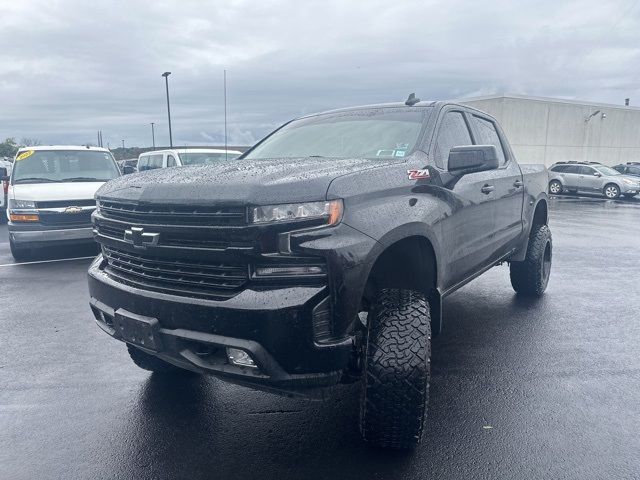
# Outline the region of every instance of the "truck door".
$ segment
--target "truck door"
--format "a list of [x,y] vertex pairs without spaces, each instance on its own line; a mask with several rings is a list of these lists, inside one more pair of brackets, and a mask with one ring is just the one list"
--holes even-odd
[[499,159],[499,169],[495,171],[490,183],[495,187],[494,194],[494,202],[496,227],[494,243],[496,256],[501,256],[516,246],[523,229],[522,211],[524,198],[524,185],[521,170],[510,149],[507,141],[500,129],[492,119],[473,114],[470,117],[476,143],[482,145],[494,145]]
[[[442,272],[445,288],[451,287],[465,279],[487,263],[494,255],[494,242],[495,220],[493,205],[496,193],[490,187],[495,173],[490,171],[471,173],[458,177],[454,177],[442,185],[445,190],[443,198],[448,208],[441,223],[442,233],[442,240],[446,258],[441,263]],[[468,124],[468,115],[459,110],[447,110],[441,117],[439,124],[436,128],[436,135],[430,151],[436,167],[443,172],[443,178],[447,178],[447,167],[449,152],[455,146],[473,145],[473,141]]]

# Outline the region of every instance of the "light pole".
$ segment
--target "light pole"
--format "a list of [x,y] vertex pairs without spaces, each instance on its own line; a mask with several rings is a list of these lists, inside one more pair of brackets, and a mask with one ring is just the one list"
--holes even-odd
[[151,122],[152,140],[152,144],[154,151],[155,149],[155,140],[154,127],[155,123],[153,122]]
[[168,81],[168,76],[172,73],[167,71],[162,74],[162,75],[165,79],[166,87],[167,107],[168,115],[169,133],[170,141],[170,145],[171,149],[173,147],[172,142],[172,131],[171,127],[170,106],[169,98]]
[[125,142],[123,138],[122,140],[122,147],[124,151],[125,148]]

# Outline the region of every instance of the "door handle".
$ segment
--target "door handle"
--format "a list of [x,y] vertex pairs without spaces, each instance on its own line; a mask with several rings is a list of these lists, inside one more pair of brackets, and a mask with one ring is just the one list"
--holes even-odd
[[481,189],[481,192],[485,194],[488,194],[494,191],[495,187],[492,185],[485,184]]
[[521,180],[516,180],[513,185],[516,189],[517,188],[523,187],[524,184],[523,183]]

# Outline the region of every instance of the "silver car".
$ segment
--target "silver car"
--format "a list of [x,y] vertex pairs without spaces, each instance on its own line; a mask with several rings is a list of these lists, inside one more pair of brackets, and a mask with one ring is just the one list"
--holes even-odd
[[549,170],[549,194],[560,194],[564,192],[572,192],[599,193],[609,199],[614,199],[622,195],[626,197],[632,197],[640,193],[640,179],[622,174],[614,169],[598,163],[576,162],[560,162],[551,166]]

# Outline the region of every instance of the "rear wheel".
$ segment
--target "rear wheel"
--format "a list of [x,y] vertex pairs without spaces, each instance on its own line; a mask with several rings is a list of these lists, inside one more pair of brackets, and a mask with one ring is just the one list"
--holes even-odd
[[529,240],[525,260],[521,262],[510,262],[510,277],[512,286],[517,293],[526,296],[541,296],[546,289],[550,275],[552,255],[552,239],[550,230],[547,225],[538,225],[532,231]]
[[619,197],[620,195],[620,190],[618,186],[614,184],[607,184],[604,188],[603,193],[606,198],[611,199],[615,199]]
[[31,249],[27,248],[21,248],[16,246],[14,242],[10,239],[10,250],[14,259],[18,262],[22,262],[29,261],[32,257],[32,253]]
[[399,449],[415,448],[421,438],[427,410],[430,372],[430,343],[431,337],[429,304],[424,294],[410,290],[384,289],[379,292],[367,320],[368,333],[364,358],[364,369],[360,410],[360,429],[364,440],[376,446]]
[[127,344],[128,353],[135,364],[142,369],[165,375],[182,375],[186,376],[199,375],[195,372],[178,367],[166,362],[155,356],[147,353],[138,348],[131,345]]
[[563,189],[562,184],[557,180],[552,180],[549,184],[548,189],[550,194],[552,194],[557,195],[562,193]]

